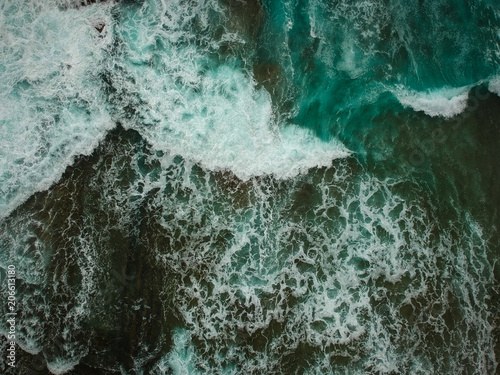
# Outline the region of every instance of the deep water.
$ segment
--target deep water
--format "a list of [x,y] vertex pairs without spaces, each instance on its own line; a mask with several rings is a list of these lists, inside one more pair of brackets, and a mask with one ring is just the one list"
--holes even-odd
[[497,1],[418,0],[260,0],[148,0],[140,1],[0,0],[0,273],[3,316],[7,316],[7,266],[17,267],[16,311],[17,369],[9,368],[6,358],[8,323],[0,318],[1,374],[496,374],[500,353],[500,5]]

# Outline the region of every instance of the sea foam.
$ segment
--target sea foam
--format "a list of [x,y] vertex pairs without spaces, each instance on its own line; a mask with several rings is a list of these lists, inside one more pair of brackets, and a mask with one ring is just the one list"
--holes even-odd
[[[113,84],[122,90],[116,102],[115,116],[125,127],[135,129],[157,149],[165,150],[196,162],[211,170],[230,170],[238,177],[245,180],[258,175],[273,175],[279,178],[290,178],[311,168],[329,166],[333,159],[349,156],[349,151],[338,141],[323,142],[309,130],[277,120],[270,94],[263,88],[258,88],[252,74],[239,66],[235,60],[215,66],[209,54],[218,53],[219,42],[207,37],[195,36],[208,39],[196,42],[209,47],[201,48],[193,43],[192,24],[185,25],[185,20],[192,18],[193,9],[177,9],[176,17],[158,21],[149,20],[146,13],[143,19],[136,17],[121,20],[119,32],[123,41],[123,49],[117,55],[116,65],[124,69],[114,71]],[[208,17],[206,9],[197,9],[202,20]],[[122,108],[133,108],[135,113],[133,117]],[[151,22],[159,22],[156,27],[151,27]],[[225,41],[229,38],[223,35],[220,40]]]
[[[137,130],[157,149],[165,150],[196,162],[211,170],[230,170],[240,178],[246,180],[253,176],[271,174],[279,178],[290,178],[313,167],[330,166],[333,159],[349,156],[348,150],[337,141],[324,142],[310,131],[292,124],[286,125],[275,122],[270,95],[263,89],[257,90],[251,78],[239,71],[228,67],[222,67],[200,78],[200,94],[167,86],[163,81],[151,91],[141,93],[144,101],[151,104],[159,121],[153,126],[144,126],[133,123],[127,125]],[[164,90],[171,91],[171,95],[159,95]]]
[[72,163],[75,156],[90,153],[113,125],[102,96],[99,76],[106,48],[112,39],[106,30],[99,31],[92,25],[98,20],[104,24],[111,24],[108,6],[88,7],[77,10],[72,9],[65,11],[57,8],[57,2],[49,2],[39,5],[27,1],[23,3],[8,1],[1,9],[5,13],[0,19],[2,34],[0,45],[3,52],[0,58],[0,97],[3,103],[0,109],[0,217],[7,215],[34,192],[48,188],[52,183],[60,178],[66,167]]
[[494,93],[499,96],[500,96],[500,77],[496,77],[492,79],[491,79],[488,85],[488,87],[489,91]]
[[450,118],[459,114],[464,111],[467,105],[468,93],[469,87],[465,87],[453,89],[444,89],[436,91],[422,92],[407,89],[400,86],[395,90],[392,91],[402,105],[406,107],[409,107],[416,111],[420,111],[430,116],[436,117],[438,116],[446,118]]

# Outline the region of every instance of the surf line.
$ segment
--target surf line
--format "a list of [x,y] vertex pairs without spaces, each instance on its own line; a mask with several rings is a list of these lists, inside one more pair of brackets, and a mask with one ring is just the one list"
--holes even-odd
[[15,367],[16,361],[16,323],[15,319],[17,314],[16,311],[16,288],[15,284],[16,280],[16,273],[14,265],[9,265],[7,272],[7,283],[8,287],[7,308],[8,309],[7,316],[7,321],[9,328],[7,335],[8,343],[9,346],[7,350],[7,364],[12,367]]

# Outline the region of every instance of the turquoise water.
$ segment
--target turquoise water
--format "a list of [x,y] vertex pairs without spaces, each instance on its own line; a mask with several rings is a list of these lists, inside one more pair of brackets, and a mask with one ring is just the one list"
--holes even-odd
[[[500,162],[500,7],[493,1],[359,1],[157,0],[83,3],[60,0],[37,2],[3,0],[0,4],[0,161],[0,288],[7,301],[6,269],[12,263],[17,269],[17,369],[10,369],[2,356],[1,373],[90,374],[495,374],[500,354],[499,252]],[[1,348],[7,348],[8,323],[0,319]]]

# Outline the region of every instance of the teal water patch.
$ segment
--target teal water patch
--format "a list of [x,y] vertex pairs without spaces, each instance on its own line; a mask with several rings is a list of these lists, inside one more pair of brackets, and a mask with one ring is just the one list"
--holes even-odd
[[[316,1],[280,4],[264,2],[273,31],[268,36],[287,43],[287,49],[275,50],[275,59],[280,59],[289,83],[294,85],[297,98],[295,107],[296,113],[292,121],[314,130],[323,140],[338,136],[348,143],[354,132],[367,126],[379,111],[382,115],[388,106],[383,93],[390,92],[403,104],[433,116],[455,116],[464,109],[468,90],[474,85],[494,78],[498,73],[498,18],[493,7],[481,2],[470,6],[449,1],[392,3],[343,1],[335,3]],[[363,149],[358,145],[354,144],[354,150]]]

